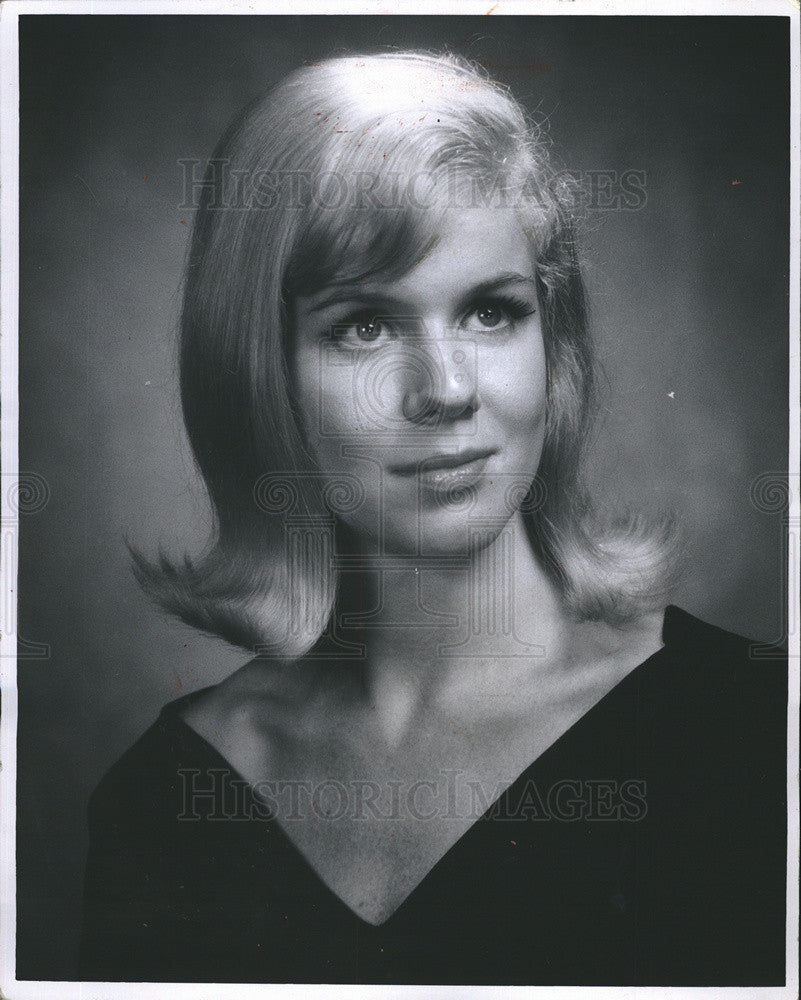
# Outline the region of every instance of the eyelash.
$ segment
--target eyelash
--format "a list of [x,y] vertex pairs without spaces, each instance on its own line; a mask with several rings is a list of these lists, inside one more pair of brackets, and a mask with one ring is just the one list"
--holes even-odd
[[[483,327],[484,332],[490,333],[507,330],[511,326],[536,312],[536,308],[528,300],[506,293],[494,295],[476,302],[465,315],[464,319],[487,307],[498,308],[506,314],[506,322],[493,327]],[[331,327],[330,334],[334,341],[344,345],[349,338],[348,334],[352,327],[359,325],[370,325],[376,322],[384,322],[374,310],[360,309],[347,315]],[[358,345],[348,348],[352,350],[370,350],[369,344],[374,343],[380,346],[387,338],[379,334],[374,341],[356,339]],[[389,339],[394,340],[398,339],[399,331],[390,327],[391,335]],[[403,324],[403,320],[394,320],[395,325]],[[474,330],[470,332],[483,332],[480,330]]]

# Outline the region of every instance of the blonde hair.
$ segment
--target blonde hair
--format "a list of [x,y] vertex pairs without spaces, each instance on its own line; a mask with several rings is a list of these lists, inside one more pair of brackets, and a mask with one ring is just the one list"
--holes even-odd
[[[163,552],[155,563],[132,550],[136,578],[158,603],[191,625],[242,646],[292,658],[307,652],[327,629],[336,600],[338,578],[331,559],[330,526],[337,499],[315,473],[292,401],[290,369],[292,299],[337,280],[408,272],[434,238],[437,216],[427,195],[445,189],[483,199],[511,198],[524,219],[536,266],[548,376],[546,436],[534,491],[538,499],[521,506],[532,546],[576,617],[622,624],[656,608],[665,597],[674,549],[670,527],[633,516],[612,524],[598,517],[580,480],[581,449],[590,428],[595,386],[595,367],[575,242],[573,188],[552,166],[546,140],[509,93],[474,66],[453,55],[403,52],[333,59],[295,71],[231,125],[217,147],[202,190],[185,277],[180,354],[181,399],[187,433],[215,515],[214,535],[204,556],[175,564]],[[306,529],[288,532],[287,514]]]

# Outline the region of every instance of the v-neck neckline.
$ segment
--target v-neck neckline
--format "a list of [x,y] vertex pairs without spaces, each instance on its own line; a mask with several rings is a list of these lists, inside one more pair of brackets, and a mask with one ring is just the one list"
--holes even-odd
[[[664,658],[670,646],[677,617],[685,613],[672,604],[665,608],[661,636],[662,646],[643,661],[633,668],[521,771],[518,775],[490,804],[487,808],[438,859],[386,919],[377,925],[362,917],[332,889],[302,850],[285,831],[274,814],[267,822],[277,833],[283,843],[338,906],[343,909],[364,928],[374,932],[381,932],[408,909],[414,900],[451,860],[457,852],[463,851],[493,813],[530,778],[532,770],[546,765],[549,758],[557,754],[571,740],[596,720],[615,698],[620,698],[645,671],[650,666]],[[240,774],[225,757],[181,716],[178,709],[205,688],[169,702],[162,710],[161,719],[177,723],[180,730],[198,744],[228,770],[236,782],[244,787],[255,802],[263,802],[251,783]]]

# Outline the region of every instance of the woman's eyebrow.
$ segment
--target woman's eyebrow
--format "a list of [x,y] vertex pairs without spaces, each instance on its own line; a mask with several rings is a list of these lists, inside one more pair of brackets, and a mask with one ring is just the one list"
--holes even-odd
[[[357,284],[344,284],[331,289],[328,294],[324,294],[307,310],[311,314],[316,313],[332,306],[346,302],[357,302],[367,304],[375,303],[397,309],[403,307],[405,303],[388,289],[372,288]],[[515,272],[503,272],[466,289],[460,296],[460,302],[469,302],[496,291],[510,284],[525,284],[536,286],[534,275],[526,275]]]
[[462,301],[471,301],[499,290],[511,284],[523,284],[530,285],[536,288],[536,281],[534,275],[525,275],[515,272],[505,272],[486,281],[480,283],[468,289],[462,297]]
[[370,289],[360,285],[342,285],[323,296],[313,305],[308,308],[308,314],[314,314],[337,304],[356,302],[367,305],[374,304],[396,308],[403,305],[400,299],[388,292],[380,289]]

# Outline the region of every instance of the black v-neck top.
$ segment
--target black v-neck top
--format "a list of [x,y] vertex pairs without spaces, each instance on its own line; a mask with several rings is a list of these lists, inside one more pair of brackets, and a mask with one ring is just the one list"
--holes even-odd
[[184,698],[166,705],[157,721],[103,778],[89,802],[90,835],[79,980],[194,982],[639,985],[780,985],[784,980],[787,656],[713,627],[671,605],[665,615],[662,649],[632,671],[515,780],[435,866],[386,922],[376,927],[361,919],[327,887],[269,813],[264,801],[179,714]]

